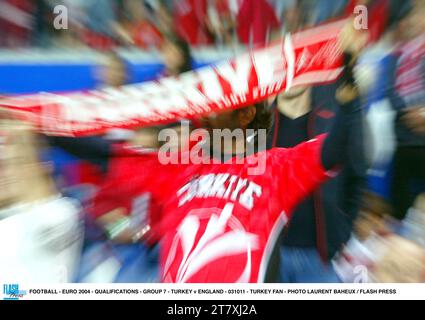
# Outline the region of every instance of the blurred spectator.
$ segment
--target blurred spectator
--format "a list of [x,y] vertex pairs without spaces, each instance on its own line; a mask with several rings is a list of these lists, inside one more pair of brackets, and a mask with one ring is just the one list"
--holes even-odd
[[389,218],[390,207],[380,199],[370,194],[365,197],[361,214],[356,223],[355,233],[343,251],[336,259],[334,265],[338,273],[345,282],[411,283],[421,283],[425,281],[425,248],[423,243],[424,235],[425,209],[423,205],[423,196],[418,198],[409,218],[404,223],[399,235],[400,225]]
[[[324,0],[317,1],[309,0],[104,0],[34,0],[3,0],[0,4],[0,24],[6,35],[0,39],[0,45],[17,46],[27,45],[33,35],[32,43],[41,46],[49,46],[55,36],[59,35],[59,44],[71,47],[83,43],[95,49],[107,50],[119,45],[127,46],[135,44],[143,49],[159,46],[161,39],[161,33],[166,34],[176,33],[192,46],[209,45],[213,43],[231,45],[238,41],[244,44],[260,45],[268,42],[275,32],[282,31],[294,32],[304,25],[312,25],[324,22],[342,15],[352,16],[357,5],[366,5],[368,9],[368,22],[371,41],[376,41],[398,13],[401,6],[400,1],[392,0],[338,0],[333,2]],[[68,10],[69,27],[65,32],[53,29],[54,11],[55,5],[65,5]]]
[[[192,70],[192,59],[189,45],[183,40],[174,36],[167,36],[161,48],[161,54],[165,67],[164,73],[161,76],[177,76],[185,72]],[[176,134],[173,136],[175,140],[171,138],[167,143],[168,146],[172,146],[171,150],[177,152],[183,150],[185,150],[190,146],[181,144],[184,142],[189,141],[190,122],[182,119],[180,122],[168,124],[166,128],[174,130]],[[183,127],[189,128],[189,130],[184,130]]]
[[175,36],[170,35],[165,38],[163,43],[161,47],[161,55],[165,66],[165,70],[162,76],[176,76],[182,73],[192,70],[192,59],[189,45],[183,40]]
[[[91,206],[86,206],[86,221],[87,227],[86,246],[83,254],[78,278],[78,282],[158,282],[158,254],[155,247],[155,239],[149,239],[148,244],[139,242],[137,236],[141,231],[149,217],[151,210],[158,210],[150,202],[150,193],[144,193],[132,203],[136,209],[131,212],[122,212],[118,210],[106,215],[100,215],[90,210]],[[81,174],[80,185],[68,190],[72,196],[85,195],[89,183],[94,183],[96,191],[98,183],[111,171],[106,155],[112,150],[121,150],[143,148],[158,148],[158,133],[156,128],[143,128],[138,130],[131,130],[119,129],[109,130],[104,137],[92,137],[76,139],[58,138],[50,138],[51,145],[62,147],[68,152],[85,160],[78,163],[78,170]],[[117,88],[126,84],[128,80],[127,63],[122,57],[115,53],[109,53],[99,73],[103,86]],[[110,226],[118,226],[123,220],[131,222],[131,227],[123,231],[113,230]],[[113,268],[105,268],[101,262],[114,261]]]
[[392,80],[389,86],[392,90],[390,95],[393,107],[397,112],[396,124],[397,148],[394,160],[394,171],[392,193],[395,215],[399,219],[403,219],[416,196],[425,190],[425,137],[425,39],[423,35],[425,16],[425,8],[421,1],[417,1],[408,15],[399,24],[399,34],[403,40],[395,54],[392,67],[389,72]]
[[54,283],[73,282],[81,251],[83,230],[79,217],[79,209],[73,201],[63,197],[56,189],[50,174],[48,164],[41,161],[39,152],[41,145],[29,126],[6,118],[0,114],[0,273],[3,281],[8,282],[43,283]]
[[[73,198],[78,200],[83,204],[89,202],[98,185],[102,179],[104,173],[108,170],[107,166],[101,157],[96,157],[92,162],[82,161],[76,158],[72,157],[72,153],[66,152],[61,148],[55,147],[52,150],[52,156],[54,155],[56,167],[61,188],[64,193]],[[103,86],[117,88],[127,83],[127,63],[118,54],[114,53],[106,55],[105,60],[99,69],[96,70],[99,80]],[[130,139],[134,136],[133,131],[117,129],[109,131],[106,136],[112,140],[119,141]],[[100,139],[95,137],[93,140],[94,144]],[[58,159],[69,159],[63,163]],[[96,151],[96,146],[92,148]]]
[[[352,231],[354,221],[358,213],[361,194],[363,189],[366,170],[363,147],[362,120],[360,115],[351,122],[349,142],[350,146],[346,159],[351,159],[337,177],[329,181],[303,202],[295,209],[293,219],[281,235],[280,262],[280,282],[340,282],[330,262],[335,255],[349,239]],[[310,139],[317,135],[329,131],[341,103],[335,98],[337,85],[332,85],[309,88],[295,88],[278,96],[276,103],[275,123],[272,146],[290,148],[297,144]]]
[[[100,75],[102,86],[109,87],[118,88],[128,83],[128,64],[121,56],[116,53],[108,53],[106,57],[105,61],[100,70]],[[151,128],[143,128],[138,130],[114,129],[108,131],[105,137],[107,139],[119,143],[125,142],[135,147],[156,148],[158,147],[157,142],[157,133],[155,129]],[[106,170],[106,164],[102,167]]]
[[[129,72],[128,71],[128,64],[119,54],[112,52],[107,54],[103,63],[100,68],[99,73],[101,85],[102,87],[111,88],[118,88],[128,83]],[[138,135],[144,136],[142,129],[137,133],[132,130],[122,129],[110,129],[105,136],[106,139],[119,143],[131,140],[135,138],[136,140]],[[147,141],[143,140],[149,147],[153,144],[154,136],[150,135],[148,136],[151,138],[147,138]],[[106,171],[106,165],[103,165],[103,167]]]

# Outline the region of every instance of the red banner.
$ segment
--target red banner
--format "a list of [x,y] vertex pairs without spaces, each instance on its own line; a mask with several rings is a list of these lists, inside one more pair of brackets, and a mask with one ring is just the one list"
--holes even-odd
[[14,111],[35,124],[39,130],[46,134],[72,136],[100,134],[112,128],[132,128],[176,121],[180,119],[190,119],[211,113],[243,107],[263,100],[293,86],[314,84],[335,81],[342,72],[342,57],[338,42],[338,38],[346,21],[342,20],[297,33],[282,40],[240,56],[229,61],[222,62],[174,77],[170,77],[155,81],[123,86],[119,88],[105,88],[92,91],[58,95],[43,93],[35,95],[17,97],[0,101],[2,107]]

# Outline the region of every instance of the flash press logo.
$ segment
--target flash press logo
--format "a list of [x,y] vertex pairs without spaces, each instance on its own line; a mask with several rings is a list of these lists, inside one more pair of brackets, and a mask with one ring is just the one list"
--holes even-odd
[[19,300],[19,298],[22,298],[28,293],[24,290],[20,290],[19,288],[19,284],[4,284],[3,287],[3,292],[4,296],[3,300]]

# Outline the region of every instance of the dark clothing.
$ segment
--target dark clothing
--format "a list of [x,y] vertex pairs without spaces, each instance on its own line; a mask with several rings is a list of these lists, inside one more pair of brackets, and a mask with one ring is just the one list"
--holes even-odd
[[[296,208],[292,219],[282,236],[282,245],[288,247],[317,248],[323,260],[330,260],[349,239],[352,229],[354,220],[358,213],[361,194],[365,179],[366,169],[366,163],[363,150],[362,117],[358,101],[354,102],[347,112],[342,112],[336,120],[339,108],[345,111],[346,107],[341,107],[335,99],[337,84],[322,86],[312,88],[312,111],[299,119],[291,120],[281,114],[276,109],[275,116],[275,122],[269,146],[284,147],[289,147],[312,138],[319,134],[330,132],[322,150],[323,163],[328,170],[333,167],[325,165],[327,161],[335,162],[333,164],[343,163],[344,167],[337,177],[329,181]],[[332,144],[331,148],[328,142]]]
[[[394,207],[394,217],[400,220],[403,220],[408,210],[414,202],[417,195],[418,195],[425,191],[425,147],[399,147],[395,153],[394,162],[394,172],[392,188],[392,195]],[[414,185],[415,181],[417,185],[415,189]]]
[[277,134],[276,141],[276,146],[290,148],[309,139],[308,132],[308,124],[311,112],[308,113],[296,119],[292,119],[278,112],[274,115],[279,117],[279,126],[281,126],[283,130],[279,130]]
[[[406,108],[405,100],[398,95],[395,85],[397,75],[398,55],[391,55],[385,58],[386,66],[383,76],[388,79],[387,94],[392,106],[397,113],[397,116],[394,124],[397,141],[397,148],[394,157],[393,179],[391,189],[391,196],[393,208],[393,214],[396,219],[403,220],[407,213],[407,211],[412,205],[417,195],[425,191],[425,135],[420,135],[415,133],[409,128],[404,123],[401,119]],[[425,75],[425,57],[422,61],[422,74]]]
[[[315,218],[313,214],[298,217],[299,212],[314,212],[314,201],[312,197],[309,197],[299,205],[292,219],[291,228],[287,228],[284,238],[284,243],[287,245],[292,246],[293,239],[299,238],[296,246],[305,247],[310,247],[315,240],[316,229],[315,226]],[[276,146],[280,147],[289,148],[309,140],[308,127],[308,123],[311,116],[311,112],[296,119],[291,119],[277,111],[274,116],[279,117],[278,121],[280,130],[277,133],[276,142]],[[297,223],[301,219],[304,223]],[[297,235],[302,235],[301,237]]]
[[73,155],[82,159],[90,162],[100,167],[105,174],[108,169],[109,158],[112,153],[112,146],[111,142],[103,138],[99,137],[67,138],[69,137],[47,137],[48,141],[50,145],[59,147],[63,149]]

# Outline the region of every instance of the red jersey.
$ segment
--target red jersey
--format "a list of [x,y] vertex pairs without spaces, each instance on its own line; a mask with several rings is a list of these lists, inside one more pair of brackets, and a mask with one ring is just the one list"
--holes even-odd
[[[327,175],[321,164],[321,147],[324,136],[320,137],[290,149],[274,149],[247,156],[241,164],[237,164],[234,159],[224,163],[164,165],[159,164],[156,154],[135,155],[115,158],[110,168],[111,175],[97,197],[96,210],[103,212],[108,212],[117,208],[127,208],[131,201],[147,191],[151,193],[153,201],[161,205],[161,213],[160,222],[155,229],[161,237],[161,260],[162,278],[163,282],[192,283],[204,283],[263,282],[271,252],[282,229],[291,216],[292,209],[305,197],[326,179]],[[264,159],[265,169],[262,174],[252,175],[260,159]]]

